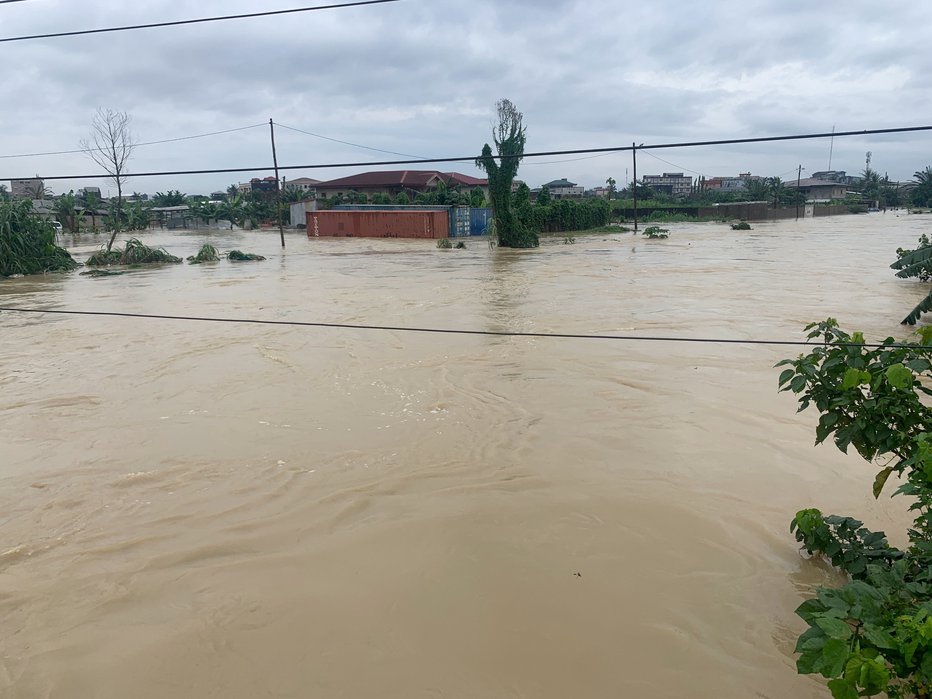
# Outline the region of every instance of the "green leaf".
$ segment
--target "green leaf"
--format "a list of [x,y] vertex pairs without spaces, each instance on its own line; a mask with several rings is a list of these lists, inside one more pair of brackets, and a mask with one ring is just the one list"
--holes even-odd
[[834,679],[828,682],[828,686],[834,699],[858,699],[859,695],[857,689],[843,679]]
[[820,628],[832,639],[843,641],[847,641],[851,637],[852,633],[850,626],[845,621],[835,618],[824,616],[815,619],[814,622]]
[[880,471],[875,478],[873,486],[873,494],[876,500],[882,491],[889,477],[894,470],[895,469],[891,466]]
[[849,644],[844,641],[830,638],[826,642],[822,652],[823,658],[821,665],[821,672],[825,678],[840,677],[843,671],[850,654]]
[[798,673],[801,674],[811,674],[817,671],[815,668],[822,660],[822,649],[803,652],[797,660],[796,664]]
[[902,364],[895,364],[888,367],[886,371],[886,376],[889,383],[896,388],[901,390],[905,390],[911,387],[914,379],[912,372],[907,367]]
[[869,624],[865,624],[863,628],[864,635],[868,641],[878,648],[885,649],[892,649],[896,648],[896,643],[892,636],[887,631]]
[[[794,612],[804,620],[810,623],[818,615],[823,614],[826,610],[826,606],[820,601],[816,599],[809,599],[802,603]],[[815,635],[822,636],[821,629],[815,628],[810,628],[799,638],[801,640],[808,635],[811,636]]]
[[781,386],[790,380],[795,374],[795,369],[788,369],[781,372],[779,379],[779,385]]
[[806,380],[805,376],[797,375],[792,380],[790,383],[791,390],[795,393],[799,393],[805,388],[806,384]]
[[859,385],[861,381],[861,371],[856,368],[848,368],[845,373],[842,384],[842,390],[849,390]]

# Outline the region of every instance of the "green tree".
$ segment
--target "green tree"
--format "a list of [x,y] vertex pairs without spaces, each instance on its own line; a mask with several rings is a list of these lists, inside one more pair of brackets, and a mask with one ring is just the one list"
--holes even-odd
[[616,180],[612,177],[608,177],[606,182],[608,189],[608,199],[611,200],[615,198],[617,194]]
[[543,186],[538,193],[537,198],[537,204],[542,206],[546,206],[552,203],[552,199],[550,191],[547,186]]
[[72,190],[70,192],[59,197],[55,202],[54,211],[57,219],[68,232],[74,234],[78,233],[79,227],[79,215],[77,207],[76,198]]
[[153,205],[157,207],[180,206],[187,204],[187,195],[186,195],[178,190],[169,190],[165,193],[161,192],[156,192],[152,199]]
[[220,205],[220,217],[227,219],[230,224],[230,230],[233,230],[235,224],[243,225],[245,221],[245,217],[244,202],[242,194],[238,191],[230,194],[228,189],[228,197],[226,201]]
[[98,108],[91,124],[91,132],[89,138],[81,141],[82,150],[98,165],[105,170],[117,189],[116,216],[116,225],[105,249],[110,252],[120,227],[123,202],[122,189],[127,180],[127,166],[137,143],[130,129],[130,118],[128,114],[110,109]]
[[476,160],[476,165],[487,173],[492,207],[494,211],[495,224],[500,246],[516,248],[530,248],[539,246],[539,240],[537,234],[525,226],[515,215],[511,207],[512,185],[523,157],[526,140],[526,129],[523,124],[523,115],[509,100],[503,99],[496,103],[498,122],[493,131],[493,138],[499,161],[497,162],[490,145],[486,143],[483,148],[481,156]]
[[411,201],[408,195],[403,192],[401,192],[395,196],[394,203],[397,205],[410,205]]
[[[917,279],[921,282],[927,282],[932,280],[932,245],[927,235],[923,234],[916,249],[897,249],[896,253],[899,259],[890,266],[894,269],[898,270],[896,276],[902,278],[912,278]],[[923,314],[932,311],[932,292],[928,292],[927,296],[903,319],[902,324],[914,325]]]
[[226,188],[226,192],[229,198],[236,195],[241,193],[237,184],[231,184]]
[[927,166],[924,170],[916,171],[913,177],[916,183],[912,193],[912,200],[914,205],[922,207],[932,206],[932,166]]
[[371,199],[371,203],[377,205],[392,205],[392,199],[388,194],[379,192],[372,195]]
[[481,187],[476,186],[470,191],[469,198],[469,205],[474,208],[484,208],[486,204],[485,195]]

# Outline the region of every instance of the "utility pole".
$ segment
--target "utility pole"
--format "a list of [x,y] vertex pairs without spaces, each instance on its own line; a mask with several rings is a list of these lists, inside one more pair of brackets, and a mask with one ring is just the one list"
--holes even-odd
[[636,153],[637,147],[634,141],[632,143],[633,171],[632,193],[633,191],[634,222],[634,233],[637,234],[638,230],[637,190],[637,180],[636,157]]
[[277,215],[282,249],[285,246],[282,211],[282,195],[279,177],[279,173],[275,143],[274,130],[274,124],[271,117],[269,120],[270,127],[271,143],[275,176],[277,204]]
[[799,198],[801,174],[802,167],[800,163],[798,170],[797,184],[796,191],[796,222],[799,218]]

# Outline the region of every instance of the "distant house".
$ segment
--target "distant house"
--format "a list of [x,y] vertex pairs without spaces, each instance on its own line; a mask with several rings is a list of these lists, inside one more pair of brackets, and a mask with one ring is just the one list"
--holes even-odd
[[850,176],[847,175],[846,171],[838,171],[830,170],[828,171],[820,171],[812,173],[811,179],[816,179],[829,182],[833,182],[850,186],[856,184],[859,180],[859,178]]
[[661,192],[675,197],[680,196],[687,196],[692,192],[693,181],[691,176],[686,176],[681,172],[677,173],[664,173],[661,175],[645,175],[642,179],[643,184],[648,186],[657,192]]
[[42,199],[45,192],[44,180],[37,177],[35,178],[11,180],[10,195],[16,199]]
[[[835,199],[844,199],[847,193],[847,187],[845,184],[814,178],[800,179],[798,184],[799,190],[805,194],[807,201],[827,201]],[[790,181],[783,184],[789,189],[795,189],[797,183]]]
[[755,176],[749,173],[741,173],[737,176],[717,176],[701,180],[701,185],[704,190],[720,191],[727,192],[738,192],[746,190],[748,181],[753,181],[760,180],[762,176]]
[[582,198],[584,194],[584,188],[564,178],[545,183],[541,189],[545,187],[549,190],[550,194],[553,199],[575,199]]
[[81,200],[85,199],[88,194],[94,195],[98,199],[102,199],[101,191],[99,187],[85,187],[77,190],[76,195]]
[[322,181],[311,178],[302,177],[289,180],[283,180],[283,188],[286,190],[297,190],[309,194],[315,194],[317,186]]
[[250,181],[250,187],[252,192],[258,192],[266,196],[273,196],[278,190],[278,180],[273,176],[269,176],[264,178],[252,178]]
[[393,198],[403,192],[411,198],[420,193],[425,193],[437,188],[441,182],[452,188],[455,187],[467,192],[475,187],[482,189],[484,196],[488,197],[488,180],[453,172],[406,170],[397,171],[373,171],[317,183],[315,187],[319,196],[333,197],[347,194],[352,191],[370,196],[376,194],[384,194]]

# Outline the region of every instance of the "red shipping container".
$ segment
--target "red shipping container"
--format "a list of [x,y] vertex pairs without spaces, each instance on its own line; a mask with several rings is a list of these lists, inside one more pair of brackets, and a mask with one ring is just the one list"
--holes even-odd
[[307,237],[356,237],[379,238],[448,238],[450,230],[449,215],[448,211],[386,210],[327,210],[306,212]]

